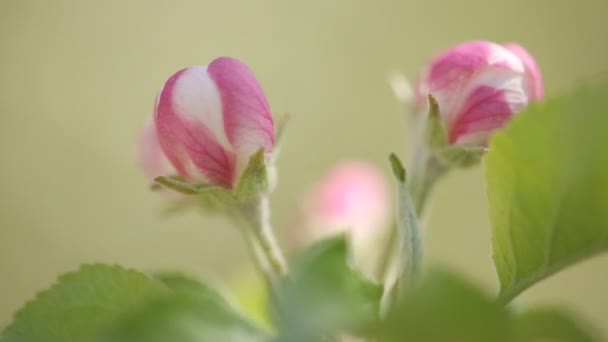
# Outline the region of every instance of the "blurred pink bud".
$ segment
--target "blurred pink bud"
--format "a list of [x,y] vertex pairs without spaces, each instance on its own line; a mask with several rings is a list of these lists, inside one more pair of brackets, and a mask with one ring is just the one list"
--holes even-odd
[[428,94],[433,95],[437,101],[448,133],[449,144],[478,145],[486,145],[492,132],[504,126],[511,116],[524,110],[530,102],[541,99],[543,95],[543,86],[540,71],[532,56],[521,46],[511,43],[504,46],[484,41],[471,41],[456,46],[440,54],[433,59],[423,73],[417,90],[418,94],[417,98],[418,110],[424,110],[422,106]]
[[166,157],[179,175],[190,181],[207,183],[228,188],[232,188],[245,167],[251,155],[262,147],[269,155],[272,151],[275,137],[272,117],[267,101],[262,89],[251,70],[238,60],[226,57],[213,60],[208,66],[196,66],[182,69],[169,78],[160,93],[155,110],[154,123],[159,144]]
[[383,231],[389,220],[389,205],[387,197],[388,193],[387,186],[381,172],[374,166],[366,162],[360,161],[345,161],[339,163],[329,170],[317,184],[313,187],[303,203],[301,215],[292,227],[292,237],[298,245],[306,244],[310,242],[344,232],[348,232],[354,245],[367,241],[371,242],[369,238],[376,233]]

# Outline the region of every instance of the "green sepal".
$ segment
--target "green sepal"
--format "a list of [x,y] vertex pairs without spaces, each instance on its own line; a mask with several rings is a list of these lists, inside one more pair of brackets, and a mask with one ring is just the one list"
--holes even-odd
[[154,180],[157,184],[152,184],[152,189],[155,190],[159,189],[159,185],[180,193],[187,195],[194,195],[213,190],[218,187],[206,184],[196,184],[187,182],[183,178],[176,176],[167,177],[163,176],[157,176]]
[[236,185],[233,189],[229,189],[213,185],[197,183],[190,183],[180,177],[174,176],[168,177],[160,176],[155,179],[156,184],[152,187],[155,189],[161,186],[182,194],[195,197],[197,201],[188,201],[185,205],[197,204],[205,211],[209,213],[215,213],[230,210],[240,206],[249,204],[268,192],[270,188],[270,175],[265,150],[262,148],[251,156],[246,167]]
[[425,127],[425,138],[428,145],[431,149],[439,149],[443,148],[448,145],[447,131],[444,125],[441,115],[440,109],[438,103],[434,97],[429,93],[428,98],[429,110]]
[[447,146],[434,152],[439,161],[447,165],[462,168],[467,168],[479,164],[481,159],[488,149],[484,147],[472,146],[465,146],[453,145],[451,146]]
[[269,174],[266,159],[266,153],[264,148],[261,148],[251,156],[247,165],[233,191],[235,198],[240,202],[247,202],[253,199],[258,198],[261,194],[265,194],[269,189]]
[[187,196],[180,201],[173,203],[168,209],[166,214],[195,206],[210,214],[215,213],[223,212],[235,207],[238,202],[231,190],[221,187],[198,183],[190,183],[178,176],[174,176],[168,177],[160,176],[155,179],[156,185],[163,187]]
[[425,139],[427,145],[439,162],[447,166],[462,168],[470,167],[479,163],[487,148],[476,146],[472,146],[450,145],[448,139],[448,133],[443,121],[438,103],[434,97],[429,94],[428,96],[429,110],[427,120],[425,127]]

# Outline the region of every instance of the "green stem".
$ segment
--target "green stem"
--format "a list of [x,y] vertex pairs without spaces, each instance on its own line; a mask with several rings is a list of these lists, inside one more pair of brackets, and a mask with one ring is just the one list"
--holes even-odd
[[285,259],[275,237],[270,223],[268,199],[262,196],[257,202],[250,206],[243,208],[242,212],[246,225],[244,232],[245,236],[253,257],[255,265],[266,281],[275,299],[278,297],[279,283],[282,277],[286,275],[287,269]]
[[408,170],[409,180],[409,187],[410,193],[417,217],[422,218],[432,190],[437,180],[446,173],[447,167],[440,163],[427,147],[419,146],[413,152],[412,169]]
[[391,229],[385,240],[384,247],[385,247],[380,259],[380,262],[378,266],[378,270],[376,274],[378,281],[386,282],[392,267],[398,245],[398,228],[395,224]]
[[270,215],[268,199],[263,197],[258,204],[258,219],[254,227],[254,231],[262,249],[265,256],[266,254],[275,277],[281,277],[285,275],[287,271],[286,261],[274,235],[272,227],[270,223]]

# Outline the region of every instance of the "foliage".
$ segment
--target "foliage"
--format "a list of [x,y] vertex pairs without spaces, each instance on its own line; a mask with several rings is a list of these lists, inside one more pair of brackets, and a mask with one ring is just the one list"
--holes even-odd
[[506,302],[534,283],[567,266],[606,250],[608,246],[608,154],[604,152],[608,146],[608,136],[604,129],[608,124],[608,83],[595,87],[586,87],[566,96],[532,106],[526,113],[515,119],[509,127],[495,136],[485,163],[493,238],[494,260],[501,284],[501,300]]

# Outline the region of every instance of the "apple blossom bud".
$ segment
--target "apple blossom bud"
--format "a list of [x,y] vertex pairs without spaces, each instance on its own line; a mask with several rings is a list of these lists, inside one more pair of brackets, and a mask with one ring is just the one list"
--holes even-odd
[[373,259],[378,249],[389,222],[389,209],[388,192],[386,183],[380,171],[373,165],[363,161],[342,161],[332,167],[310,191],[302,203],[299,214],[289,228],[288,237],[292,245],[298,249],[318,240],[342,233],[346,233],[349,237],[355,254],[355,261],[358,265],[369,269],[377,260]]
[[272,151],[275,140],[273,122],[268,104],[262,89],[251,70],[244,64],[237,60],[225,56],[212,61],[208,66],[196,66],[182,69],[169,78],[160,93],[155,111],[154,122],[159,143],[165,155],[180,176],[188,181],[205,183],[231,189],[236,183],[252,155],[262,148],[268,157]]
[[454,145],[461,145],[486,146],[493,131],[502,127],[513,115],[523,111],[530,102],[542,98],[543,94],[542,80],[539,69],[531,55],[520,46],[512,43],[504,46],[484,41],[471,41],[456,46],[440,54],[433,59],[423,73],[417,91],[417,104],[427,104],[426,99],[429,94],[437,101],[446,132],[447,143]]

